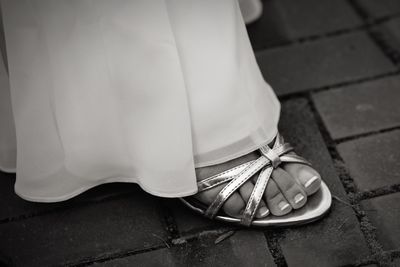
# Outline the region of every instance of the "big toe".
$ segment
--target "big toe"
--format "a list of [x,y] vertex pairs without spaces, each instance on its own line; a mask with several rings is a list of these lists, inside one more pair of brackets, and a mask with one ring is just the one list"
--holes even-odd
[[268,183],[264,194],[264,198],[271,213],[276,216],[282,216],[288,213],[293,209],[282,193],[276,183],[273,179],[270,179]]
[[235,192],[235,193],[232,194],[224,204],[223,207],[224,212],[229,215],[233,217],[238,218],[240,217],[245,207],[245,203],[240,195],[240,194]]
[[302,164],[292,163],[288,163],[283,167],[285,171],[289,173],[292,177],[294,177],[301,186],[308,196],[313,194],[318,191],[321,185],[321,177],[319,173],[315,170],[309,166]]
[[278,187],[287,200],[294,209],[298,209],[305,205],[307,198],[307,194],[291,175],[284,170],[280,168],[276,168],[272,173],[272,178],[276,183]]
[[[222,207],[222,210],[227,214],[231,216],[236,218],[240,217],[241,214],[245,206],[245,204],[242,198],[239,193],[235,192],[227,199]],[[207,205],[209,205],[214,201],[218,194],[223,188],[223,186],[218,186],[212,189],[196,194],[194,197],[200,201]]]
[[[241,196],[245,203],[247,203],[252,200],[249,199],[252,197],[254,197],[253,193],[254,187],[253,183],[250,181],[248,181],[239,188],[239,191]],[[263,200],[260,200],[260,202],[257,208],[255,215],[256,218],[263,218],[269,215],[270,212],[267,206]]]

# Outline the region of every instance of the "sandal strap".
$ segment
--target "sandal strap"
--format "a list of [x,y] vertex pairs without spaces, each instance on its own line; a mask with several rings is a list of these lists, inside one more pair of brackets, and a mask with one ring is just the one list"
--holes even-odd
[[204,179],[197,183],[198,188],[198,192],[200,192],[205,191],[220,185],[221,184],[228,182],[241,173],[245,169],[255,161],[253,160],[252,160],[228,170],[205,179]]
[[261,170],[245,209],[242,215],[241,222],[242,225],[249,226],[253,220],[256,212],[261,201],[272,173],[274,169],[278,167],[282,163],[298,163],[311,166],[311,163],[294,153],[286,154],[294,150],[290,144],[284,142],[283,137],[278,133],[271,149],[267,144],[259,148],[262,155],[257,159],[245,163],[205,179],[197,183],[199,192],[205,191],[225,183],[227,184],[218,194],[214,200],[207,209],[204,214],[207,217],[214,218],[227,200],[236,191],[255,174]]
[[[248,162],[247,162],[218,174],[212,176],[208,178],[202,180],[197,183],[198,191],[199,192],[205,191],[230,181],[238,175],[245,169],[255,161],[253,160]],[[283,155],[286,153],[293,151],[293,147],[287,143],[282,144],[274,149],[276,155]],[[284,156],[280,156],[281,162],[294,162],[291,158]],[[270,151],[270,148],[266,145],[260,148],[260,150],[264,156],[264,154],[262,151],[266,151],[267,147]],[[306,160],[302,159],[305,163],[310,164]],[[303,163],[298,160],[296,162]],[[297,154],[296,156],[300,158]]]
[[267,185],[272,173],[273,169],[273,167],[269,167],[262,169],[262,170],[259,175],[250,197],[248,201],[245,209],[242,215],[241,222],[240,222],[242,225],[249,226],[253,220],[260,203],[261,203],[262,198]]
[[280,158],[282,162],[289,163],[296,163],[303,164],[305,165],[312,166],[312,164],[304,158],[296,154],[289,154],[285,155],[282,155]]
[[256,173],[260,170],[270,162],[266,157],[261,157],[254,161],[248,166],[238,175],[229,182],[219,193],[214,200],[210,205],[205,212],[205,216],[210,218],[214,218],[220,209],[229,197],[241,186],[247,181]]

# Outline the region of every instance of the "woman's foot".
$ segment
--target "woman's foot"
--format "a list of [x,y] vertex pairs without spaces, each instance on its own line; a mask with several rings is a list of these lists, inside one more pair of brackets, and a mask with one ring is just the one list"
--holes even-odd
[[[264,198],[261,202],[256,214],[256,218],[261,218],[266,216],[271,213],[276,216],[281,216],[290,212],[294,209],[298,209],[305,205],[307,201],[307,197],[315,193],[320,188],[321,180],[319,173],[307,165],[295,163],[283,163],[273,171],[264,194]],[[253,178],[241,186],[225,203],[223,207],[224,212],[233,217],[239,218],[252,192],[258,173]],[[244,156],[221,164],[196,169],[197,180],[200,181],[211,176],[260,157],[260,151],[255,151]],[[217,195],[225,185],[221,185],[197,194],[193,197],[206,204],[211,204]]]

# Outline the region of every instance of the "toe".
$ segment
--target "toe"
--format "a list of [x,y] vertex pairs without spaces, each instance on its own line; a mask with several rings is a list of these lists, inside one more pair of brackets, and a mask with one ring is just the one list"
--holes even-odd
[[273,179],[270,179],[267,185],[267,187],[264,194],[264,198],[271,213],[276,216],[281,216],[286,214],[290,212],[292,209],[291,205],[289,203],[281,192],[277,185]]
[[[244,202],[246,206],[248,202],[254,188],[254,184],[249,181],[242,185],[239,190],[241,196],[244,201]],[[258,208],[256,212],[256,218],[261,218],[265,217],[269,214],[269,210],[266,205],[264,201],[261,201]]]
[[245,207],[245,203],[239,193],[236,192],[232,194],[224,204],[223,207],[224,212],[233,217],[238,218],[241,216],[242,212]]
[[288,163],[283,167],[286,172],[287,172],[298,181],[298,183],[302,185],[303,190],[305,191],[307,195],[311,195],[315,193],[320,188],[321,182],[321,178],[318,172],[316,171],[312,168],[306,165],[302,164],[292,163]]
[[257,211],[255,217],[258,218],[262,218],[266,217],[270,214],[270,210],[268,208],[266,204],[263,200],[261,200]]
[[293,208],[296,209],[300,208],[306,203],[307,199],[307,194],[291,175],[281,168],[276,168],[272,173],[272,177],[275,182],[282,193],[288,201]]
[[[245,203],[239,193],[235,192],[230,196],[224,204],[222,208],[223,211],[227,214],[233,217],[239,218],[245,206]],[[207,205],[210,205],[215,199],[219,192],[223,189],[224,185],[220,186],[218,186],[209,190],[196,194],[194,197],[200,201]]]

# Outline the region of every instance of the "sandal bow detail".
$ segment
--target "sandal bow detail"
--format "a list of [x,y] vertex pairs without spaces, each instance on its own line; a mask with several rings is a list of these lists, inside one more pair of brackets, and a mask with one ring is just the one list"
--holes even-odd
[[[311,196],[305,206],[286,215],[279,217],[270,215],[265,218],[254,220],[255,215],[263,196],[272,173],[281,163],[298,163],[312,166],[309,162],[303,158],[293,153],[287,154],[294,150],[290,144],[284,142],[283,137],[278,133],[271,149],[267,144],[258,149],[262,153],[258,159],[250,161],[218,174],[205,179],[197,183],[199,192],[205,191],[225,183],[226,185],[218,194],[210,205],[206,209],[204,204],[193,198],[189,197],[181,199],[185,205],[211,219],[216,219],[226,221],[245,226],[255,225],[262,226],[273,226],[299,224],[313,221],[322,216],[329,208],[331,204],[331,196],[329,190],[323,181],[318,192]],[[251,178],[257,173],[259,172],[256,183],[240,219],[221,214],[220,210],[229,197]]]

